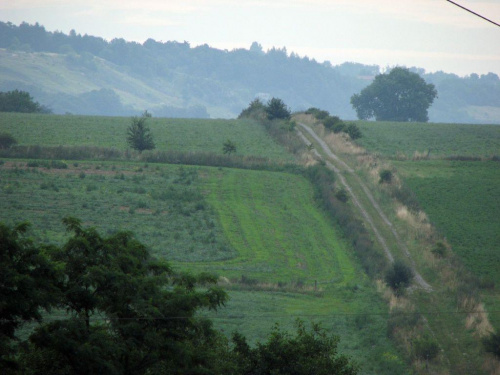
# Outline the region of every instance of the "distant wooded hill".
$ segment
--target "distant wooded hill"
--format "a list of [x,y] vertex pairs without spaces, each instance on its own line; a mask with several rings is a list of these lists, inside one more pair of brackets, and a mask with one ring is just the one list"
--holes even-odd
[[[286,48],[273,48],[265,52],[257,42],[248,49],[220,50],[204,45],[192,48],[188,42],[160,42],[150,39],[141,44],[118,39],[107,41],[99,37],[77,34],[73,29],[68,35],[61,32],[47,32],[43,26],[24,23],[18,25],[0,22],[0,92],[17,89],[28,91],[41,104],[49,107],[56,113],[108,115],[126,115],[137,114],[147,109],[156,116],[175,117],[234,117],[256,97],[263,99],[279,97],[295,111],[317,106],[345,119],[355,119],[355,113],[350,104],[350,97],[367,86],[380,70],[379,66],[348,62],[335,66],[287,52]],[[500,80],[496,74],[459,76],[442,72],[427,74],[423,69],[411,68],[428,82],[436,85],[438,96],[429,112],[431,122],[500,123]]]

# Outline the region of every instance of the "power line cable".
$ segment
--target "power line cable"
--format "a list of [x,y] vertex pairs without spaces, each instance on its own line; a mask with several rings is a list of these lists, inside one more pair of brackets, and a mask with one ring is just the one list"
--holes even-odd
[[493,24],[500,27],[500,24],[497,23],[475,12],[455,2],[450,0],[446,0],[446,1],[471,13]]

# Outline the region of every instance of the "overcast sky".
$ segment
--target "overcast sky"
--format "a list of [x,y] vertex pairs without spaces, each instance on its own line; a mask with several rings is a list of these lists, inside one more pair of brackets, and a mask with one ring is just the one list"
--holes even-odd
[[[253,40],[261,43],[265,50],[274,47],[286,47],[288,51],[313,58],[320,62],[328,60],[335,65],[348,61],[379,65],[383,67],[399,65],[421,67],[431,72],[440,70],[463,75],[493,72],[500,75],[500,28],[469,13],[444,0],[68,0],[0,0],[0,21],[18,24],[23,21],[42,24],[49,31],[59,30],[67,34],[72,28],[78,33],[99,36],[109,40],[117,37],[140,42],[150,38],[160,41],[188,41],[193,46],[205,44],[222,49],[249,48]],[[500,0],[453,0],[499,23],[500,23]]]

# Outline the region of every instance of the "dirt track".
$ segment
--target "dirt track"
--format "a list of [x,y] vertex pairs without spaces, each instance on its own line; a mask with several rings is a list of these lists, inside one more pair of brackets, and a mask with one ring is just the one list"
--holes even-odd
[[[407,247],[401,239],[394,227],[382,210],[367,187],[348,165],[342,159],[332,152],[329,146],[308,126],[302,123],[298,123],[299,127],[301,128],[320,145],[322,150],[327,156],[326,160],[317,150],[312,149],[316,156],[325,161],[326,165],[336,173],[341,183],[351,196],[352,200],[371,228],[378,241],[384,250],[387,257],[390,262],[394,262],[394,257],[385,239],[377,228],[377,225],[386,225],[390,230],[398,246],[406,256],[413,270],[414,274],[415,283],[423,289],[428,291],[432,291],[432,287],[426,282],[417,270],[415,264]],[[378,214],[381,220],[374,221],[343,175],[343,173],[348,173],[354,177],[354,182],[360,186],[370,203]],[[311,143],[301,130],[298,128],[298,135],[308,145]]]

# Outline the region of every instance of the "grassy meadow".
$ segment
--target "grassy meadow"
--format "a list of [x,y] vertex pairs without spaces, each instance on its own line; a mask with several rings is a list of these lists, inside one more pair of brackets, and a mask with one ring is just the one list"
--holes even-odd
[[429,154],[429,158],[436,158],[456,156],[477,157],[489,157],[500,155],[500,126],[492,125],[453,124],[431,123],[413,123],[379,122],[358,121],[356,123],[363,133],[363,137],[355,141],[369,151],[380,155],[384,157],[402,159],[411,159],[415,156]]
[[[147,124],[151,130],[157,150],[162,151],[208,152],[222,154],[223,143],[228,139],[232,140],[236,145],[238,155],[249,156],[257,156],[279,161],[289,162],[294,160],[294,156],[288,153],[268,136],[264,128],[252,120],[222,120],[153,118],[148,119]],[[110,148],[121,150],[129,149],[126,140],[127,129],[131,122],[129,117],[114,117],[92,116],[26,114],[14,113],[0,113],[0,132],[8,132],[17,139],[20,145],[61,146],[84,146]]]
[[476,277],[489,313],[490,321],[496,328],[500,328],[500,295],[497,290],[500,285],[500,184],[500,165],[497,158],[500,153],[500,126],[489,125],[435,124],[373,122],[358,122],[364,136],[357,142],[369,151],[379,154],[382,159],[388,159],[408,187],[414,192],[419,204],[428,216],[430,221],[465,265]]
[[[388,308],[371,280],[365,276],[350,245],[314,201],[313,188],[305,177],[292,173],[121,161],[58,161],[3,159],[0,166],[0,220],[10,224],[26,220],[32,223],[31,235],[38,241],[62,243],[66,235],[60,219],[68,215],[82,219],[84,225],[96,226],[102,234],[111,234],[118,230],[130,230],[158,256],[169,260],[177,270],[208,271],[219,275],[231,298],[226,307],[210,314],[217,326],[229,335],[235,330],[241,331],[254,343],[265,338],[275,323],[290,329],[297,318],[321,323],[324,327],[341,336],[340,349],[360,362],[362,373],[399,374],[407,372],[406,360],[387,336]],[[187,120],[152,119],[150,124],[159,150],[177,147],[184,151],[202,150],[222,153],[222,144],[227,138],[234,139],[240,153],[267,157],[278,162],[295,160],[270,138],[260,125],[251,121]],[[0,114],[0,130],[12,133],[22,145],[95,146],[125,148],[124,137],[130,119],[69,116],[41,116]],[[40,125],[40,132],[31,131]]]

